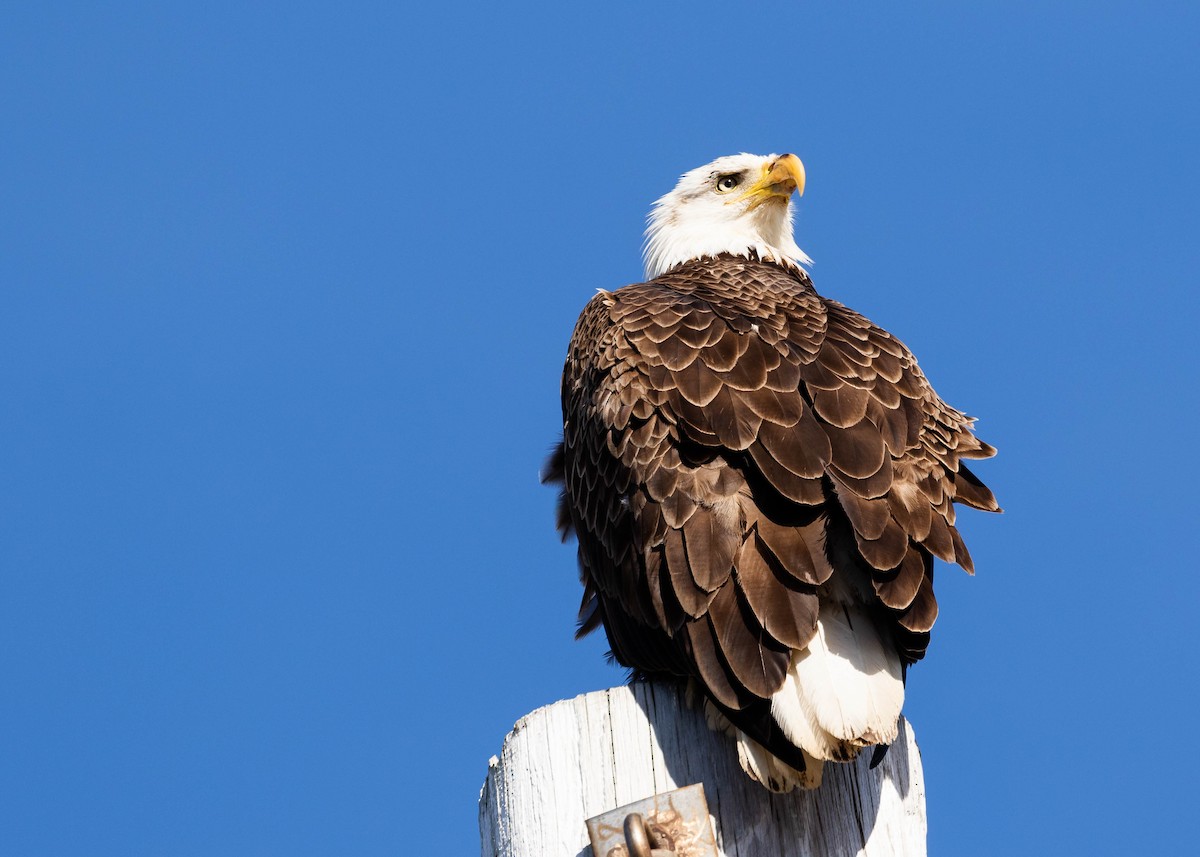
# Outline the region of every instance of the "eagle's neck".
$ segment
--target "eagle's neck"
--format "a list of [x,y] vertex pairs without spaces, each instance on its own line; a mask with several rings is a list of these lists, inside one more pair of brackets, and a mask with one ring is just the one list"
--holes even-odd
[[725,254],[777,262],[787,267],[811,264],[811,260],[795,243],[792,231],[792,213],[790,203],[785,210],[765,205],[731,220],[724,211],[714,211],[706,217],[706,212],[689,212],[683,217],[677,209],[659,205],[650,215],[644,248],[645,273],[647,279],[652,279],[685,262]]

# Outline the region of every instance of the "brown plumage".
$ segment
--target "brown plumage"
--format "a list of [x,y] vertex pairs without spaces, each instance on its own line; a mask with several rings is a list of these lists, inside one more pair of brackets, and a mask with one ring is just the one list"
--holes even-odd
[[[996,498],[961,462],[995,454],[971,433],[972,420],[937,397],[905,345],[855,312],[816,293],[807,275],[794,265],[728,253],[683,263],[650,281],[595,295],[583,311],[570,342],[562,383],[563,439],[548,467],[548,478],[562,483],[559,527],[578,533],[581,575],[585,588],[580,634],[603,624],[617,662],[643,673],[691,678],[732,724],[794,770],[804,771],[802,748],[771,708],[792,664],[813,642],[823,610],[834,609],[836,589],[860,580],[868,595],[854,597],[905,666],[924,656],[937,609],[932,586],[933,556],[971,569],[971,559],[954,525],[954,501],[995,512]],[[829,758],[849,757],[872,738],[868,735],[842,740]]]

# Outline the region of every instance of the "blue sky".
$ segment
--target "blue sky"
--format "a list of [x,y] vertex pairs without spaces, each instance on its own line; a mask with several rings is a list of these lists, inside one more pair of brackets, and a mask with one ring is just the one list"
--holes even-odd
[[796,151],[810,180],[796,223],[818,287],[901,336],[948,401],[980,417],[979,431],[1001,454],[976,469],[1000,496],[1005,516],[962,515],[979,575],[940,569],[941,615],[928,659],[911,672],[908,709],[924,753],[933,855],[1166,853],[1193,839],[1190,743],[1197,700],[1196,435],[1197,116],[1200,15],[1186,3],[650,4],[448,4],[413,12],[394,4],[9,4],[0,15],[0,722],[0,851],[18,855],[475,853],[477,791],[507,729],[534,707],[622,681],[598,638],[572,643],[578,591],[573,555],[552,533],[553,494],[535,478],[559,425],[557,378],[574,318],[592,293],[638,279],[642,218],[680,172],[732,151]]

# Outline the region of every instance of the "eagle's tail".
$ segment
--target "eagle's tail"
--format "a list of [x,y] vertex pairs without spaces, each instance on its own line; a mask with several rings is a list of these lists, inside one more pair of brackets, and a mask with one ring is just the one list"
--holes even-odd
[[817,632],[807,649],[794,654],[783,687],[771,698],[771,717],[788,741],[803,752],[806,770],[800,771],[780,761],[744,732],[736,730],[739,760],[746,773],[774,791],[789,791],[795,787],[814,788],[821,783],[822,762],[853,760],[863,747],[890,743],[896,738],[904,694],[901,660],[887,628],[872,620],[865,607],[855,599],[823,595]]

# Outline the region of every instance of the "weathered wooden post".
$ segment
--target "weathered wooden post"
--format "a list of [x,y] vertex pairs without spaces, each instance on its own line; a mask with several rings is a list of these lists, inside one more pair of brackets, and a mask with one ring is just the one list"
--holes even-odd
[[[733,741],[708,729],[703,713],[686,705],[675,685],[647,682],[587,694],[538,709],[520,720],[505,741],[500,757],[492,759],[480,799],[481,857],[611,857],[592,853],[585,822],[591,817],[656,794],[700,782],[704,785],[719,853],[725,857],[924,857],[926,834],[924,792],[919,753],[909,726],[903,721],[900,736],[875,770],[869,770],[869,752],[852,764],[826,766],[821,788],[776,796],[749,779],[739,766]],[[693,857],[681,848],[675,857]]]

